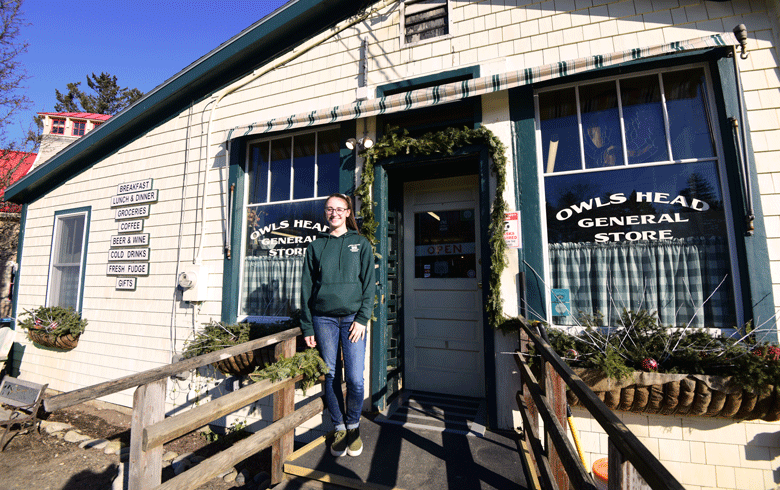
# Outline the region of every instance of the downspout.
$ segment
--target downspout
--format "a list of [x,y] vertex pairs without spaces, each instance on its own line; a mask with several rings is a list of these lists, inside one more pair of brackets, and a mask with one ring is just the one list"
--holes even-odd
[[[738,119],[734,118],[730,118],[738,148],[737,147],[738,156],[741,161],[740,169],[743,176],[743,181],[745,197],[745,214],[746,235],[751,237],[754,233],[754,223],[755,215],[753,203],[752,186],[749,169],[749,163],[747,151],[747,122],[744,105],[740,71],[737,56],[737,47],[732,45],[732,51],[737,89]],[[732,30],[740,44],[741,51],[740,58],[747,59],[748,55],[746,51],[747,41],[747,33],[745,24],[740,24]]]
[[279,58],[272,64],[256,70],[247,78],[236,82],[223,89],[213,96],[213,102],[207,125],[206,144],[206,164],[204,182],[204,193],[201,205],[201,233],[197,252],[193,260],[194,264],[198,265],[202,263],[201,255],[205,238],[206,221],[205,217],[206,205],[206,195],[209,183],[209,173],[208,165],[211,160],[211,146],[212,124],[216,110],[224,97],[251,83],[269,72],[274,70],[293,60],[348,28],[362,21],[382,9],[400,0],[383,0],[382,2],[363,12],[334,26],[303,43]]

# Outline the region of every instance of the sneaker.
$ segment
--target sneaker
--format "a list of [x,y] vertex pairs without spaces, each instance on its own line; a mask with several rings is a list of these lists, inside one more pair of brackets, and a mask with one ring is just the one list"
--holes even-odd
[[332,455],[338,457],[343,456],[347,451],[347,430],[341,430],[335,432],[332,444],[330,450]]
[[363,448],[363,444],[359,432],[359,428],[352,429],[348,429],[346,438],[347,444],[347,454],[350,456],[359,456],[362,452]]

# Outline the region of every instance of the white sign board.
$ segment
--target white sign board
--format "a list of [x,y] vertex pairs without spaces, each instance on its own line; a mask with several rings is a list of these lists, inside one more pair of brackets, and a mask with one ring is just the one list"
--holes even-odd
[[108,262],[115,261],[145,261],[149,260],[149,248],[127,248],[125,249],[111,249],[108,253]]
[[149,190],[147,191],[139,192],[114,196],[111,199],[111,207],[115,207],[155,202],[158,200],[158,190]]
[[519,223],[519,212],[505,212],[504,231],[504,239],[508,248],[515,248],[517,249],[522,247],[521,237]]
[[149,233],[143,234],[114,235],[112,235],[110,243],[111,247],[142,246],[149,246]]
[[115,219],[118,220],[136,218],[148,217],[150,212],[150,205],[142,205],[140,206],[136,206],[124,208],[117,209],[116,212]]
[[143,276],[147,276],[149,273],[149,263],[120,263],[118,264],[107,264],[107,275],[111,276],[114,275]]
[[122,221],[118,223],[118,233],[126,233],[139,232],[143,231],[144,220],[132,220],[130,221]]
[[136,277],[130,277],[128,278],[124,277],[116,277],[116,290],[124,290],[135,291],[136,287]]
[[144,180],[121,184],[117,186],[117,194],[126,194],[134,192],[138,192],[147,191],[152,189],[152,179],[150,178]]

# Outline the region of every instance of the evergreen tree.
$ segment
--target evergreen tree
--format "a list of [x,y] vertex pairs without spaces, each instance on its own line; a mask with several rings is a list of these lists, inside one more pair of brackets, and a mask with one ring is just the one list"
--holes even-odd
[[87,85],[93,93],[80,90],[81,82],[67,83],[67,92],[63,93],[55,89],[57,102],[55,106],[55,112],[83,112],[113,115],[118,113],[142,97],[143,93],[136,88],[123,88],[119,86],[116,76],[103,72],[99,76],[94,73],[86,77]]

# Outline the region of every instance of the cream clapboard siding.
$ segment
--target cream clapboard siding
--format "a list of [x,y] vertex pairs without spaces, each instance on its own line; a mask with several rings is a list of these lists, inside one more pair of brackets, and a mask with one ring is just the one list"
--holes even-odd
[[[213,122],[211,182],[207,191],[207,235],[202,259],[210,268],[209,300],[196,309],[173,298],[178,253],[182,266],[192,261],[199,238],[200,212],[198,196],[202,191],[209,100],[203,100],[149,132],[29,206],[18,311],[44,303],[54,211],[89,205],[92,211],[83,313],[91,322],[77,349],[67,353],[45,351],[27,344],[22,365],[23,376],[65,391],[168,363],[172,348],[178,352],[194,326],[220,317],[222,280],[222,213],[225,172],[222,140],[229,128],[273,118],[351,103],[355,100],[361,37],[369,39],[368,82],[370,93],[378,85],[479,64],[482,76],[591,55],[693,38],[729,30],[744,22],[750,31],[750,59],[740,61],[768,233],[776,302],[780,300],[780,174],[776,163],[780,146],[778,114],[780,77],[776,65],[777,9],[768,10],[763,2],[632,1],[616,2],[571,1],[521,2],[453,2],[451,35],[446,38],[400,48],[398,7],[390,7],[226,97],[219,105]],[[151,276],[139,279],[137,292],[114,291],[114,278],[105,275],[110,236],[118,233],[109,202],[118,184],[151,177],[161,199],[153,205],[144,229],[151,239]],[[507,112],[495,107],[497,98],[483,99],[484,122],[498,133],[512,153]],[[192,393],[215,385],[182,382],[175,403],[187,403]],[[190,153],[187,174],[183,175],[188,120]],[[110,397],[109,401],[131,405],[128,393]],[[500,416],[506,424],[510,419],[505,405]],[[514,314],[514,301],[507,301],[507,314]],[[506,275],[512,277],[518,266],[513,263]]]

